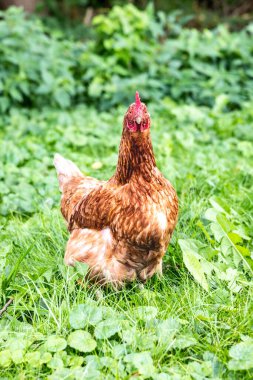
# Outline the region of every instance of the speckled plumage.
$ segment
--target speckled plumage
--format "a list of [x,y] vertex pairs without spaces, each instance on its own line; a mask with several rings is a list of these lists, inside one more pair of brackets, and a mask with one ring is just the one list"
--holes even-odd
[[177,221],[178,209],[178,202],[176,192],[168,180],[164,178],[156,166],[150,135],[150,118],[145,105],[138,100],[129,107],[124,119],[122,136],[117,167],[114,176],[107,181],[99,181],[93,178],[83,176],[77,167],[71,162],[56,154],[55,163],[58,174],[60,188],[62,192],[61,211],[68,224],[70,235],[65,254],[65,264],[74,265],[76,261],[86,262],[90,267],[90,278],[95,278],[103,283],[110,282],[121,284],[126,281],[131,281],[137,278],[144,282],[156,272],[162,273],[162,258],[165,253]]

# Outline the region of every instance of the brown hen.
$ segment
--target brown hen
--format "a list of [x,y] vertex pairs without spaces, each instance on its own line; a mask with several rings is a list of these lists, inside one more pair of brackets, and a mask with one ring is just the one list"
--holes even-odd
[[170,183],[161,173],[156,166],[150,134],[150,117],[145,104],[141,102],[137,92],[135,103],[130,105],[124,117],[123,128],[116,171],[112,178],[107,181],[100,181],[93,178],[84,176],[74,163],[56,153],[54,162],[58,175],[60,189],[62,193],[61,204],[61,211],[68,224],[70,235],[65,254],[65,264],[74,266],[76,261],[87,263],[90,268],[90,278],[95,278],[103,283],[112,282],[118,285],[124,282],[138,279],[144,282],[156,272],[162,273],[162,259],[165,253],[177,221],[178,209],[178,202],[176,192]]

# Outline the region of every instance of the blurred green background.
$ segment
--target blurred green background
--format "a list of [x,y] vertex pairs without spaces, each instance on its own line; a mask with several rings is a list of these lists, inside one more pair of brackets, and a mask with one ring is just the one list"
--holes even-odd
[[[104,110],[115,105],[129,103],[131,95],[137,87],[146,101],[156,100],[168,96],[177,101],[194,102],[199,105],[213,106],[216,96],[223,94],[228,95],[227,107],[231,109],[240,108],[243,101],[252,97],[252,87],[250,82],[252,77],[251,57],[252,17],[252,7],[243,2],[235,1],[220,2],[185,1],[181,7],[177,2],[167,2],[151,3],[145,7],[145,2],[136,2],[145,9],[139,9],[129,2],[123,6],[108,2],[69,2],[45,1],[36,3],[33,14],[27,18],[20,8],[11,8],[6,13],[2,13],[0,59],[1,68],[0,109],[4,112],[12,106],[36,107],[46,105],[66,107],[83,101]],[[170,4],[170,12],[161,10]],[[213,20],[209,13],[215,14]],[[232,17],[238,15],[237,21]],[[207,30],[211,25],[213,30]]]

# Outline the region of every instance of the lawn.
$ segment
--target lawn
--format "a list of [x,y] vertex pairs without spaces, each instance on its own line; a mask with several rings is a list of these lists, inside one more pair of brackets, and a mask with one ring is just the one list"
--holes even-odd
[[[236,33],[222,32],[205,31],[206,37],[199,32],[182,29],[166,42],[172,44],[181,63],[186,60],[181,41],[194,40],[196,49],[210,41],[209,49],[218,37],[220,48],[216,58],[207,52],[191,58],[191,67],[182,69],[183,76],[166,83],[157,79],[165,69],[157,64],[156,69],[139,82],[123,73],[123,79],[129,85],[122,89],[108,66],[108,77],[101,79],[102,69],[92,87],[87,87],[91,68],[85,66],[88,53],[77,42],[67,61],[63,59],[60,74],[57,64],[50,66],[50,53],[46,59],[41,75],[36,72],[40,51],[30,47],[31,60],[29,70],[23,65],[18,77],[9,54],[10,38],[5,37],[5,50],[0,61],[3,74],[0,78],[6,87],[1,98],[0,141],[0,298],[2,306],[12,297],[13,301],[0,318],[0,379],[150,379],[154,380],[253,379],[253,260],[252,252],[253,224],[253,119],[252,68],[249,63],[253,58],[252,27]],[[102,179],[108,179],[114,173],[124,114],[136,88],[147,104],[152,120],[151,133],[158,167],[174,186],[178,194],[180,207],[179,220],[164,260],[164,278],[153,277],[143,288],[136,282],[117,291],[111,287],[102,288],[84,281],[82,287],[77,281],[85,275],[86,267],[67,268],[62,261],[68,233],[59,208],[60,196],[52,156],[57,152],[74,161],[84,173]],[[54,36],[47,42],[40,26],[36,26],[40,49],[46,49],[51,42],[61,57],[65,47]],[[20,17],[20,30],[12,35],[14,47],[27,24],[26,39],[30,41],[30,26],[36,24]],[[149,44],[144,45],[139,53],[146,57],[142,63],[148,62]],[[118,75],[126,69],[118,53]],[[16,83],[27,83],[27,87],[16,85],[16,93],[5,78]],[[53,75],[66,76],[65,81],[53,83]],[[36,84],[39,80],[48,85],[37,92]],[[211,77],[201,79],[204,64]],[[82,64],[72,57],[81,50]],[[103,22],[98,20],[98,37],[101,37]],[[223,87],[219,87],[219,80],[226,76]],[[192,91],[185,90],[191,78]],[[80,82],[81,90],[71,91]],[[170,57],[176,71],[176,58]],[[6,26],[0,20],[0,32]],[[224,43],[228,40],[234,43],[233,47]],[[137,65],[132,68],[141,75]],[[229,52],[223,54],[225,44]],[[94,61],[95,54],[93,50],[90,55]],[[83,69],[86,77],[79,75]],[[194,82],[196,72],[200,74]]]

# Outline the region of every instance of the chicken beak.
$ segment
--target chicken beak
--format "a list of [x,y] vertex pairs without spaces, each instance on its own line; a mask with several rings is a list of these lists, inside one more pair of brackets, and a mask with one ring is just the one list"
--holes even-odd
[[136,118],[136,123],[139,124],[141,124],[142,118],[143,117],[139,116]]

